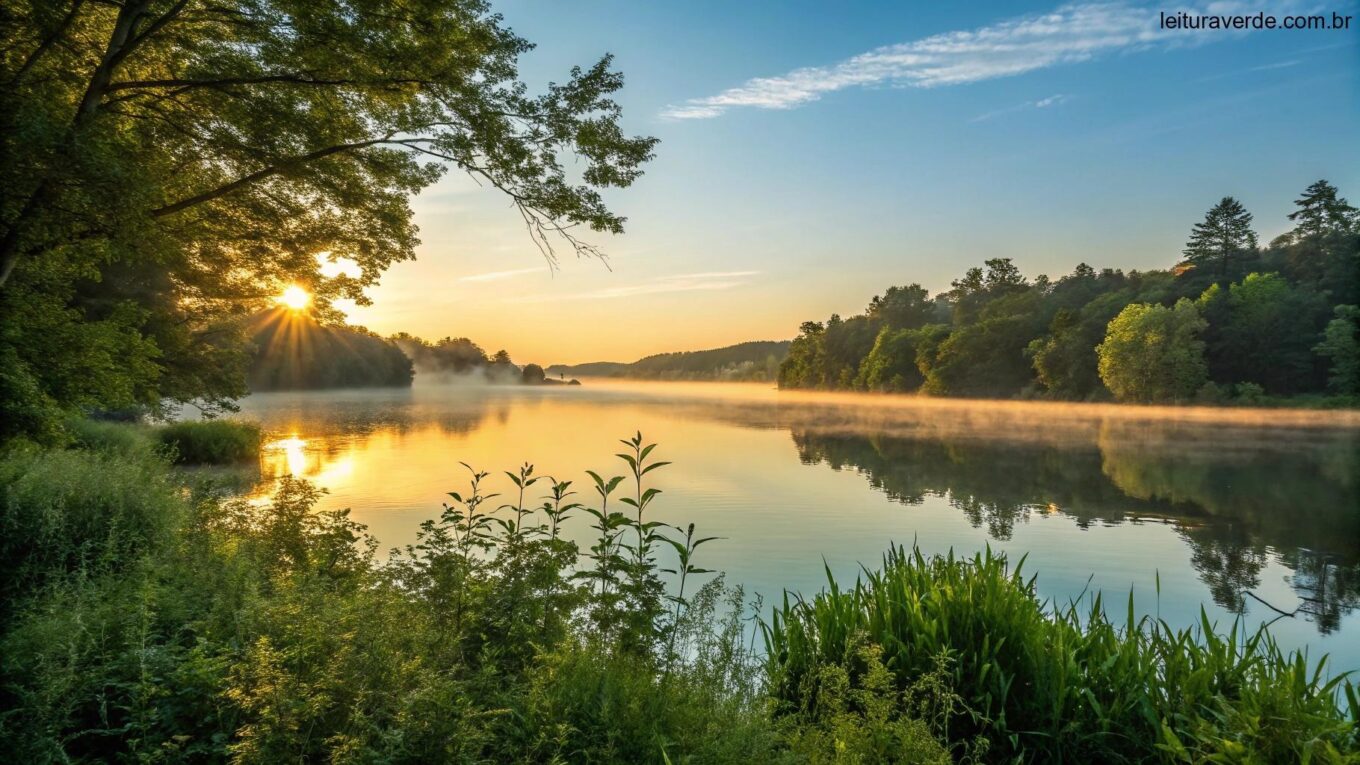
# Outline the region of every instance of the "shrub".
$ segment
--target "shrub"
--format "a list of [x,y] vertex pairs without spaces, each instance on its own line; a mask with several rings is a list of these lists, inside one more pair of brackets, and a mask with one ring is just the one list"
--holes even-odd
[[173,450],[176,462],[184,464],[227,464],[254,459],[258,456],[262,438],[259,426],[252,423],[230,420],[179,421],[163,427],[158,432],[161,443]]
[[17,597],[27,594],[63,573],[79,570],[92,573],[120,570],[137,560],[144,552],[166,541],[179,521],[185,505],[163,462],[145,451],[124,455],[106,452],[70,451],[41,451],[29,449],[14,451],[0,459],[0,600],[7,612]]
[[1256,405],[1266,402],[1266,392],[1260,385],[1250,382],[1240,382],[1233,386],[1234,402],[1239,404]]

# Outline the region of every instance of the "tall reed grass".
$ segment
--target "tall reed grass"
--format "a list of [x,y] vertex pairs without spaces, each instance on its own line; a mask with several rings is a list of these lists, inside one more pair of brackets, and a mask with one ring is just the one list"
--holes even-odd
[[1109,617],[1099,594],[1086,606],[1051,607],[1036,596],[1034,580],[990,548],[970,558],[925,556],[917,549],[892,548],[877,571],[866,571],[850,588],[842,587],[828,572],[827,590],[807,600],[788,596],[764,627],[771,694],[784,714],[805,714],[820,694],[819,683],[827,667],[847,668],[852,686],[863,679],[855,654],[864,642],[876,646],[900,690],[944,664],[949,668],[949,684],[968,711],[952,722],[949,737],[957,753],[984,738],[987,760],[1044,762],[1354,762],[1358,759],[1356,721],[1360,706],[1354,686],[1343,675],[1327,679],[1324,658],[1312,663],[1300,653],[1284,654],[1265,630],[1247,633],[1238,621],[1221,634],[1201,611],[1200,625],[1179,630],[1153,617],[1136,618],[1131,594],[1122,624]]

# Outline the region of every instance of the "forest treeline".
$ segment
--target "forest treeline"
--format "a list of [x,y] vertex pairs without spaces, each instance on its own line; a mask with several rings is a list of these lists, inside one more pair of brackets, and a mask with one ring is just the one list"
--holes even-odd
[[246,378],[252,392],[360,387],[409,387],[417,374],[430,381],[541,385],[566,382],[548,378],[540,364],[516,365],[504,349],[490,355],[468,337],[446,337],[434,343],[404,332],[385,338],[359,326],[326,326],[305,315],[281,307],[257,315],[252,323],[251,339],[256,349]]
[[782,388],[845,389],[972,397],[1016,397],[1143,402],[1255,403],[1267,398],[1330,394],[1332,402],[1352,406],[1360,395],[1360,297],[1360,214],[1324,179],[1306,188],[1288,217],[1295,227],[1261,247],[1249,213],[1235,198],[1223,198],[1191,232],[1180,262],[1168,270],[1130,271],[1079,264],[1072,273],[1057,279],[1024,276],[1009,258],[989,259],[951,283],[952,289],[933,297],[918,284],[891,287],[857,316],[805,322],[778,372]]
[[[391,340],[414,364],[416,372],[438,381],[454,381],[467,380],[500,384],[524,384],[529,385],[558,384],[567,381],[548,378],[541,364],[530,363],[522,366],[515,364],[506,350],[502,349],[493,354],[488,354],[476,343],[465,337],[446,337],[434,343],[404,332],[392,336]],[[570,380],[571,384],[580,384],[574,380]]]
[[322,325],[308,317],[280,307],[257,316],[250,336],[256,348],[246,381],[251,391],[314,389],[354,387],[410,386],[414,373],[412,361],[396,344],[362,328]]
[[661,353],[644,357],[632,363],[614,362],[596,362],[573,365],[553,365],[548,368],[548,374],[565,374],[569,376],[618,377],[638,379],[727,381],[773,381],[777,377],[779,366],[788,353],[790,341],[751,341],[721,348],[697,351]]

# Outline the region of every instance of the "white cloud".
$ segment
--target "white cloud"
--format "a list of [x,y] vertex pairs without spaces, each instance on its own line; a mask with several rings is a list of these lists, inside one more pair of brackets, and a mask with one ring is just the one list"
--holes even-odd
[[563,294],[546,294],[506,299],[512,303],[530,303],[581,300],[597,300],[612,299],[642,295],[681,292],[723,290],[743,285],[748,282],[748,277],[759,275],[760,271],[732,271],[728,272],[710,272],[665,276],[646,283],[613,287],[579,293]]
[[1038,100],[1028,101],[1008,107],[984,113],[968,121],[975,123],[990,120],[1001,116],[1031,109],[1042,109],[1056,106],[1068,101],[1071,97],[1065,94],[1057,94]]
[[490,272],[460,277],[459,276],[458,281],[463,282],[484,282],[500,280],[528,274],[549,271],[547,266],[538,267],[512,270]]
[[875,49],[830,66],[800,68],[781,76],[757,78],[713,96],[695,99],[663,109],[661,116],[668,119],[705,119],[717,117],[733,108],[790,109],[820,99],[824,94],[854,87],[885,86],[931,88],[1012,76],[1054,66],[1090,60],[1099,55],[1166,47],[1176,43],[1195,44],[1241,33],[1159,29],[1159,10],[1217,14],[1271,11],[1261,5],[1288,6],[1291,0],[1248,7],[1238,2],[1213,2],[1199,8],[1190,5],[1171,8],[1140,7],[1121,2],[1069,4],[1048,13],[1022,17],[968,31],[955,31]]

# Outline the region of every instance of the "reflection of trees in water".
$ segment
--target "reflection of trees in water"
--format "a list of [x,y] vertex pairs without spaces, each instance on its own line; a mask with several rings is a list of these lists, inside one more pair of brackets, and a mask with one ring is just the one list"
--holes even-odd
[[1265,546],[1254,542],[1242,528],[1231,525],[1214,525],[1192,526],[1182,523],[1178,525],[1181,535],[1191,546],[1191,564],[1210,591],[1213,601],[1231,611],[1243,614],[1246,610],[1246,591],[1256,589],[1260,584],[1260,572],[1268,562],[1268,551]]
[[1360,605],[1360,449],[1354,436],[1295,441],[1230,434],[1223,438],[1181,425],[1104,424],[1093,442],[1044,444],[1033,439],[1000,443],[982,438],[932,439],[837,434],[795,429],[791,432],[802,462],[858,471],[875,487],[897,501],[919,505],[925,496],[945,497],[975,525],[1003,542],[1035,512],[1059,512],[1083,526],[1153,517],[1169,518],[1191,548],[1191,563],[1219,605],[1241,613],[1247,606],[1245,592],[1260,586],[1260,574],[1272,555],[1293,572],[1289,583],[1304,603],[1299,612],[1314,620],[1323,632],[1334,629],[1342,616]]
[[1322,633],[1329,633],[1339,627],[1341,617],[1360,606],[1360,567],[1346,563],[1336,556],[1300,548],[1284,552],[1281,557],[1293,571],[1289,583],[1302,599],[1300,610],[1314,620]]
[[1003,504],[981,501],[971,496],[953,498],[952,503],[961,510],[975,528],[985,526],[990,537],[1002,541],[1007,541],[1011,539],[1016,521],[1028,522],[1030,507],[1026,505]]

